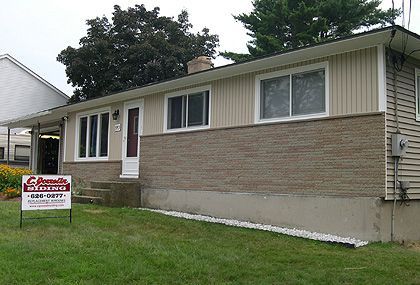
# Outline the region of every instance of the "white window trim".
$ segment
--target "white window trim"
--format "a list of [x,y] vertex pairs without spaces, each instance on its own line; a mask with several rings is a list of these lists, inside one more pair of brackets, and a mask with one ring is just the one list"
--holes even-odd
[[[210,128],[211,124],[211,112],[212,102],[211,104],[212,92],[211,85],[205,85],[207,86],[202,86],[185,90],[173,92],[171,93],[165,94],[164,111],[164,133],[168,133],[185,132],[206,129]],[[168,129],[168,99],[172,97],[176,97],[190,94],[195,93],[204,92],[209,91],[208,99],[209,103],[208,104],[208,125],[202,126],[185,127],[173,129]],[[186,112],[188,112],[188,101],[187,106]]]
[[[75,141],[74,161],[104,161],[109,160],[110,143],[111,123],[112,116],[111,111],[111,107],[107,107],[105,108],[98,109],[77,113],[76,116]],[[87,148],[86,153],[87,157],[82,157],[84,158],[79,157],[79,152],[80,118],[82,117],[96,115],[98,115],[98,129],[100,125],[100,114],[109,112],[108,142],[107,156],[101,157],[89,157],[88,153],[89,137],[89,133],[90,129],[89,118],[87,125]],[[99,151],[99,144],[100,140],[101,139],[97,139],[97,151]],[[100,134],[98,132],[98,138],[99,138]]]
[[420,115],[419,113],[420,111],[418,106],[420,97],[420,87],[418,83],[418,77],[420,77],[420,69],[416,68],[415,69],[415,93],[416,99],[415,97],[416,111],[416,121],[420,121]]
[[[317,63],[294,68],[287,69],[273,72],[256,75],[255,80],[255,116],[254,120],[255,124],[269,123],[273,122],[294,121],[311,119],[316,118],[320,118],[329,116],[329,69],[328,60],[323,62]],[[291,80],[291,76],[290,75],[305,72],[314,71],[320,69],[325,69],[325,112],[313,114],[295,116],[291,116],[279,118],[275,118],[263,119],[260,118],[260,101],[261,81],[267,79],[289,75]],[[292,101],[290,101],[289,108],[292,108]],[[292,91],[291,84],[290,86],[290,97]]]

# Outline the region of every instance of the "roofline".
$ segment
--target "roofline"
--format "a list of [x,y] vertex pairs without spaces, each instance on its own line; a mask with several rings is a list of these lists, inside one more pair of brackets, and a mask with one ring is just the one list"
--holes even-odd
[[348,40],[359,37],[365,36],[371,34],[379,33],[387,30],[391,30],[395,27],[396,29],[409,34],[416,38],[420,40],[420,35],[410,31],[398,25],[395,25],[371,30],[360,33],[354,34],[340,38],[328,40],[321,42],[299,47],[282,51],[276,52],[246,60],[212,68],[190,74],[187,74],[163,80],[129,88],[120,91],[109,93],[103,96],[100,96],[79,102],[67,104],[70,105],[75,105],[84,103],[90,101],[114,95],[125,92],[130,91],[136,90],[160,84],[177,80],[201,74],[212,72],[231,67],[245,64],[268,58],[290,53],[319,46],[327,45],[336,42]]
[[4,54],[0,55],[0,59],[6,58],[8,59],[17,65],[25,71],[52,89],[60,95],[66,99],[69,99],[70,97],[53,85],[36,73],[9,54],[5,53],[7,54]]
[[[203,71],[151,83],[108,94],[80,102],[60,106],[12,120],[0,122],[0,125],[7,126],[18,127],[38,118],[48,115],[47,111],[54,113],[58,110],[65,116],[68,113],[90,108],[94,106],[110,104],[119,101],[131,100],[132,98],[142,97],[159,92],[193,84],[199,84],[210,81],[234,76],[248,72],[252,72],[269,68],[279,65],[287,64],[317,58],[364,48],[387,44],[390,36],[386,33],[394,29],[411,36],[416,40],[420,40],[420,35],[407,30],[399,25],[385,27],[322,42],[297,48],[274,53],[245,61],[222,66]],[[352,39],[360,39],[355,41]]]

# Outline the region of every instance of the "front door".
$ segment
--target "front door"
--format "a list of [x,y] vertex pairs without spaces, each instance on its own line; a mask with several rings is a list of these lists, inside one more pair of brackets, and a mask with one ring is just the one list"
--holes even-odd
[[122,143],[123,147],[122,160],[122,173],[121,177],[132,178],[138,178],[139,174],[140,135],[142,134],[143,102],[142,100],[140,101],[136,101],[128,102],[124,104],[124,115],[123,138]]

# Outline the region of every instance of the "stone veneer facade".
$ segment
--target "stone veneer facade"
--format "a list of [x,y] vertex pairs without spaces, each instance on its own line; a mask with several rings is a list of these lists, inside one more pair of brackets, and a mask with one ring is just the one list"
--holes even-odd
[[146,136],[141,137],[140,180],[143,188],[150,189],[223,191],[230,192],[322,195],[352,197],[383,197],[385,193],[385,117],[382,112],[342,117],[332,117],[306,121],[257,125],[229,128]]

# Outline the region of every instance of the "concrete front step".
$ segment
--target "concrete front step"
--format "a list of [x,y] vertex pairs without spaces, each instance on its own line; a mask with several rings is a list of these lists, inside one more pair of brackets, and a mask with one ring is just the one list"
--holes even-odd
[[79,195],[73,195],[72,198],[72,203],[86,204],[90,204],[103,205],[104,199],[100,197],[87,196]]
[[82,195],[87,196],[98,197],[102,198],[102,202],[104,206],[123,207],[140,207],[141,201],[141,184],[137,181],[90,181],[90,188],[81,189]]

